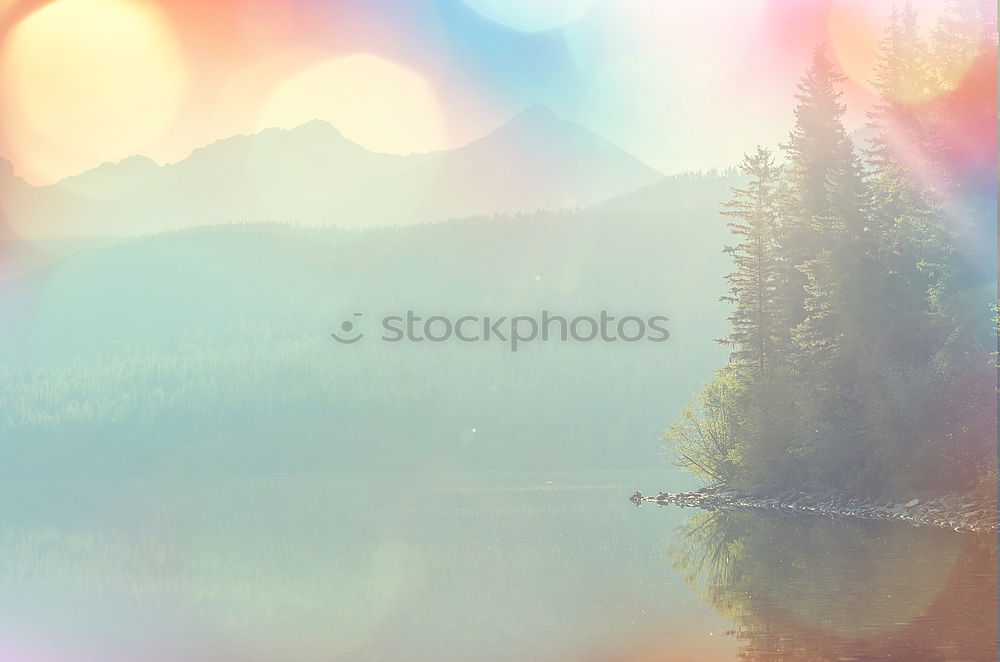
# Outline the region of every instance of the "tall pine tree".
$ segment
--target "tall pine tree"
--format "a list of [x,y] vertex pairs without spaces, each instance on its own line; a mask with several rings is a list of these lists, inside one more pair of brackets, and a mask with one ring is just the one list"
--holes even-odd
[[795,124],[787,143],[781,145],[786,157],[787,193],[783,201],[783,220],[778,239],[783,266],[780,300],[784,317],[791,326],[803,321],[806,278],[799,267],[814,256],[818,249],[815,219],[830,216],[831,209],[826,185],[832,173],[846,166],[851,160],[851,143],[843,125],[845,109],[838,86],[844,79],[826,58],[821,47],[814,54],[811,66],[799,84],[796,96]]
[[749,368],[755,377],[762,378],[769,374],[778,360],[783,324],[776,301],[779,282],[779,265],[776,239],[781,169],[775,165],[770,151],[758,146],[754,153],[745,156],[738,168],[751,179],[745,188],[734,189],[733,197],[726,205],[722,214],[731,218],[728,227],[741,241],[735,245],[726,247],[724,251],[732,256],[736,269],[726,276],[730,294],[721,298],[735,307],[729,319],[732,329],[730,334],[719,342],[732,348],[731,364]]

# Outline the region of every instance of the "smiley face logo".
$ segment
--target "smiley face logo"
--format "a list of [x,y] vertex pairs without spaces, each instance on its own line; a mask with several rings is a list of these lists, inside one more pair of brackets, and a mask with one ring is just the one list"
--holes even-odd
[[[365,333],[358,331],[355,334],[355,324],[350,320],[346,320],[339,326],[345,337],[343,337],[335,331],[330,334],[334,339],[343,344],[352,344],[362,339]],[[357,312],[352,315],[355,317],[361,317],[363,313]]]

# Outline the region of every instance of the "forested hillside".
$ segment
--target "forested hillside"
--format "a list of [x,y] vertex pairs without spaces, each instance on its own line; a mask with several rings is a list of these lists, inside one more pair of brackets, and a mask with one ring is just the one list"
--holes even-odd
[[[41,269],[2,283],[3,310],[11,312],[0,342],[0,430],[7,471],[50,472],[160,469],[258,471],[339,470],[490,470],[559,467],[647,467],[655,458],[654,441],[664,408],[676,410],[725,354],[709,340],[724,331],[724,306],[704,303],[704,283],[717,284],[726,262],[720,251],[727,231],[714,210],[738,178],[709,173],[668,180],[590,211],[485,217],[411,227],[352,232],[268,224],[209,227],[85,246]],[[378,318],[410,309],[426,315],[538,315],[544,309],[563,315],[666,315],[671,336],[665,343],[531,342],[513,353],[505,343],[384,343],[378,340]],[[357,345],[340,345],[329,335],[358,311],[368,336]]]

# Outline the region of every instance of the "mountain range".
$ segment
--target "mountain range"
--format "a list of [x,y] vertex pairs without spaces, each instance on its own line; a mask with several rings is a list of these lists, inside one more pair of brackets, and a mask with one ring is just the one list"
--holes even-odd
[[460,148],[404,156],[372,152],[346,138],[328,122],[315,120],[290,130],[272,128],[253,135],[230,137],[195,150],[184,160],[162,167],[142,155],[103,165],[48,186],[33,186],[16,176],[8,163],[0,163],[0,203],[10,230],[26,239],[97,236],[133,236],[187,227],[237,222],[277,221],[302,225],[353,228],[401,225],[481,215],[589,206],[659,180],[662,174],[583,126],[561,119],[548,108],[533,105],[492,132]]

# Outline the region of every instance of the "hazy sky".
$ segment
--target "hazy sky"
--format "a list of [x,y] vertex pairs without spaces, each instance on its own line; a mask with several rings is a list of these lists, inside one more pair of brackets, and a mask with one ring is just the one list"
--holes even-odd
[[[313,118],[328,119],[348,137],[373,150],[402,153],[457,146],[485,133],[525,106],[540,103],[595,130],[665,172],[729,166],[757,142],[774,146],[790,128],[793,89],[815,46],[822,41],[850,78],[847,91],[853,125],[861,124],[869,97],[872,54],[891,0],[607,0],[135,0],[0,0],[0,155],[12,161],[16,172],[34,183],[44,183],[139,152],[163,164],[184,158],[192,149],[227,136],[272,126],[291,127]],[[938,13],[945,0],[924,0],[915,4],[927,15]]]

